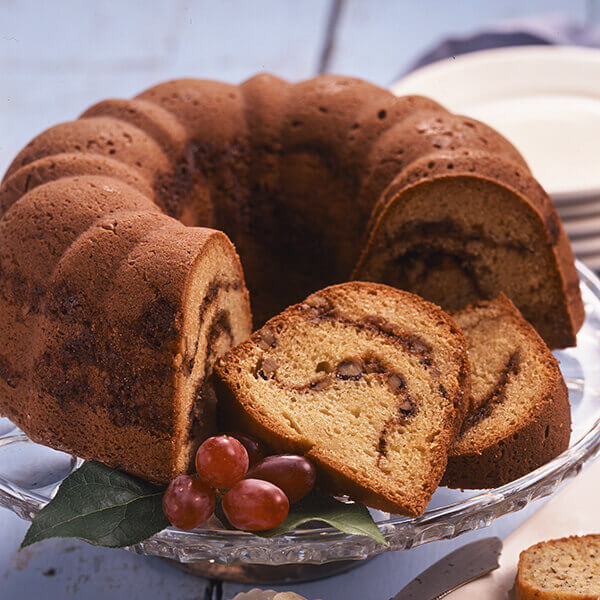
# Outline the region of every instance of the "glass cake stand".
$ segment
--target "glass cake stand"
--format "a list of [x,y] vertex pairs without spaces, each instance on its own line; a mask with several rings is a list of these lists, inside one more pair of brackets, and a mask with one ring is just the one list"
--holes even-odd
[[[429,542],[456,537],[466,532],[485,527],[503,515],[523,509],[531,501],[552,494],[566,480],[576,475],[584,463],[600,452],[600,280],[584,266],[577,263],[586,311],[586,320],[579,334],[577,347],[557,352],[568,388],[572,406],[573,424],[570,448],[554,460],[522,478],[496,489],[463,491],[439,488],[423,516],[410,518],[374,512],[374,517],[390,546],[383,546],[366,537],[348,535],[331,528],[300,529],[286,535],[267,539],[247,533],[221,529],[217,526],[187,532],[169,528],[128,550],[139,554],[159,556],[175,562],[183,568],[201,575],[254,583],[286,583],[313,579],[341,572],[383,552],[408,549]],[[37,511],[52,497],[63,478],[80,464],[80,459],[33,443],[8,420],[0,418],[0,505],[13,511],[23,519],[31,520]]]

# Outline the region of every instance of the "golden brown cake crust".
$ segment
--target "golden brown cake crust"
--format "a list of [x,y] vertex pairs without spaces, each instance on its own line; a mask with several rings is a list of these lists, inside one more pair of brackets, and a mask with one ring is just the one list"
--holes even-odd
[[[329,287],[310,296],[302,303],[290,307],[269,321],[248,340],[234,348],[218,361],[215,368],[222,426],[228,428],[235,427],[259,437],[278,450],[305,454],[317,467],[319,486],[333,494],[347,495],[372,507],[397,514],[418,515],[423,513],[442,476],[447,459],[447,453],[460,428],[467,407],[469,392],[469,369],[464,337],[451,318],[436,306],[411,294],[379,284],[354,282]],[[375,332],[380,325],[368,325],[385,322],[380,315],[357,312],[352,318],[342,306],[341,299],[357,294],[371,295],[386,298],[390,306],[405,304],[424,320],[426,316],[437,328],[436,333],[452,350],[452,363],[440,365],[441,346],[429,349],[426,360],[430,367],[430,378],[447,377],[436,382],[451,407],[445,414],[442,429],[431,443],[431,455],[427,463],[428,473],[413,474],[409,482],[404,482],[409,491],[403,494],[388,483],[382,471],[375,479],[359,475],[329,447],[326,436],[319,442],[308,434],[282,427],[275,416],[262,407],[261,398],[252,396],[244,389],[240,373],[268,346],[275,347],[277,334],[295,319],[305,320],[323,319],[366,328],[373,327]],[[428,344],[411,332],[398,330],[392,344],[407,350],[409,354],[421,352]],[[321,336],[309,341],[315,347],[306,347],[306,353],[318,352]],[[407,374],[398,374],[405,381],[408,388],[413,384]],[[390,337],[394,327],[390,324],[385,335]],[[343,351],[347,353],[352,349],[346,346]]]
[[[473,156],[469,169],[471,179],[486,181],[494,164],[517,163],[526,180],[529,172],[518,152],[500,135],[484,125],[451,114],[432,100],[416,96],[397,98],[385,90],[353,78],[328,75],[295,84],[262,73],[237,86],[211,81],[184,79],[159,84],[131,100],[106,100],[88,109],[79,119],[52,127],[27,144],[10,165],[0,188],[0,327],[6,345],[0,353],[0,414],[9,416],[35,439],[86,456],[101,456],[112,465],[123,450],[114,433],[120,414],[138,413],[139,434],[132,430],[120,437],[130,450],[129,458],[119,466],[159,480],[182,467],[173,463],[173,455],[182,452],[181,398],[174,399],[171,366],[173,339],[142,340],[140,355],[130,330],[132,314],[140,318],[147,309],[182,345],[193,333],[180,333],[185,287],[205,276],[207,289],[195,292],[220,298],[209,305],[213,311],[224,302],[235,317],[232,336],[222,315],[203,315],[213,322],[211,344],[221,351],[250,333],[250,314],[245,286],[209,277],[219,261],[206,258],[208,273],[195,273],[196,260],[204,260],[205,234],[194,227],[223,231],[237,249],[220,237],[227,272],[238,272],[236,249],[241,258],[258,324],[319,288],[348,279],[368,235],[368,223],[385,190],[402,176],[424,179],[412,168],[435,149],[451,154],[458,166],[464,151],[489,153],[489,169],[482,157]],[[564,279],[563,301],[554,311],[561,343],[571,343],[584,315],[568,242],[559,224],[553,276]],[[105,340],[111,351],[94,357],[96,371],[82,388],[81,369],[89,369],[89,342],[76,352],[68,336],[86,328],[94,340]],[[516,190],[542,214],[543,194],[532,184],[526,189],[517,186],[503,166],[493,179]],[[122,381],[110,405],[99,381],[104,370]],[[122,279],[129,282],[112,303],[97,300]],[[89,290],[103,290],[83,312],[76,302]],[[95,445],[89,443],[76,419],[93,421]],[[77,283],[75,292],[56,287],[57,276]],[[108,322],[122,338],[93,332]],[[119,362],[131,363],[129,377],[117,376]],[[127,243],[120,239],[120,224],[131,228]],[[152,398],[143,398],[135,389],[152,388]],[[153,375],[155,366],[166,373],[160,383]],[[51,426],[44,422],[45,413],[57,416]],[[545,225],[552,234],[554,221],[550,218]],[[172,433],[158,435],[156,426]],[[69,353],[69,369],[61,370]],[[114,277],[101,266],[111,265]],[[106,407],[103,417],[95,405]]]
[[[530,472],[554,458],[568,448],[571,430],[571,418],[568,391],[556,360],[537,333],[524,319],[509,299],[503,295],[491,302],[482,302],[466,308],[455,315],[458,323],[462,326],[469,346],[472,332],[477,330],[480,321],[496,322],[495,338],[508,337],[510,331],[519,332],[520,340],[516,346],[510,345],[510,357],[517,357],[518,365],[506,366],[495,385],[490,403],[505,403],[509,393],[514,397],[515,404],[523,405],[528,402],[523,414],[510,415],[518,421],[498,434],[498,423],[494,424],[493,406],[486,404],[473,406],[464,423],[463,430],[449,456],[448,466],[441,484],[456,488],[482,489],[496,487],[510,482]],[[542,383],[535,397],[519,397],[520,389],[510,388],[511,378],[519,375],[532,382],[529,387],[533,390],[533,381],[539,379]],[[462,439],[471,426],[486,426],[486,421],[493,430],[484,439],[469,443]],[[494,352],[496,340],[487,334],[485,343],[489,352]],[[536,367],[526,366],[533,362],[529,357],[534,357]],[[472,362],[474,377],[477,370]]]
[[[0,256],[5,287],[0,307],[4,315],[15,309],[18,316],[11,328],[2,323],[12,354],[3,354],[3,396],[0,411],[19,425],[32,439],[86,458],[92,458],[153,481],[166,482],[181,472],[181,451],[186,442],[178,427],[179,413],[185,410],[177,399],[186,299],[195,265],[210,253],[229,259],[228,271],[238,289],[237,303],[248,315],[241,328],[230,331],[230,345],[245,338],[250,332],[250,314],[242,271],[231,243],[221,231],[185,227],[159,211],[152,201],[118,180],[88,176],[77,178],[62,178],[37,187],[10,208],[0,223],[3,235],[14,240],[19,235],[19,246],[3,247]],[[62,222],[40,238],[41,219],[34,216],[42,210],[49,223]]]

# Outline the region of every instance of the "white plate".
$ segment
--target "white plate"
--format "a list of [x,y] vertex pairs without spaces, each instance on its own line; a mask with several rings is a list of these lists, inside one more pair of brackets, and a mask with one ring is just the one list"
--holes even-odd
[[563,219],[566,232],[571,237],[572,241],[590,236],[597,236],[600,232],[600,215],[593,216],[589,215],[578,218],[571,218],[567,220]]
[[558,201],[600,195],[600,170],[598,162],[598,150],[600,143],[600,50],[583,48],[528,46],[481,51],[431,64],[412,73],[392,86],[392,91],[398,95],[420,94],[432,97],[453,111],[484,121],[500,131],[517,146],[546,190]]

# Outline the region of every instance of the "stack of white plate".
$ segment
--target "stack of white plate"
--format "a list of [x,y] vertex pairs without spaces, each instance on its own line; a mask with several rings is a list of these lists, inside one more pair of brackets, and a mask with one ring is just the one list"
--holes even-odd
[[600,270],[600,50],[570,47],[530,46],[481,51],[431,64],[410,74],[392,86],[392,91],[398,95],[421,94],[434,98],[452,111],[468,115],[488,123],[510,139],[523,154],[534,174],[552,197],[571,240],[574,252],[592,269]]

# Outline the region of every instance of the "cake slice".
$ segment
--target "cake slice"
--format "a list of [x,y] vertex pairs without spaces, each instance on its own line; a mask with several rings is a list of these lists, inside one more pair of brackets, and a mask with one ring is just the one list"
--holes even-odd
[[522,552],[519,560],[515,591],[516,600],[597,600],[600,596],[600,534],[579,537],[575,536],[538,543]]
[[547,462],[568,448],[570,433],[570,408],[567,389],[556,360],[541,338],[508,298],[502,294],[493,301],[485,301],[472,305],[453,315],[467,341],[472,372],[471,409],[464,422],[461,434],[451,451],[443,483],[451,487],[480,489],[499,486],[528,473]]
[[219,407],[226,427],[241,427],[279,450],[305,454],[319,470],[319,486],[334,494],[347,495],[372,507],[398,514],[419,515],[424,511],[445,470],[447,455],[461,425],[469,393],[469,367],[464,337],[449,316],[436,306],[414,295],[380,284],[353,282],[329,287],[312,294],[302,303],[290,307],[217,361]]

